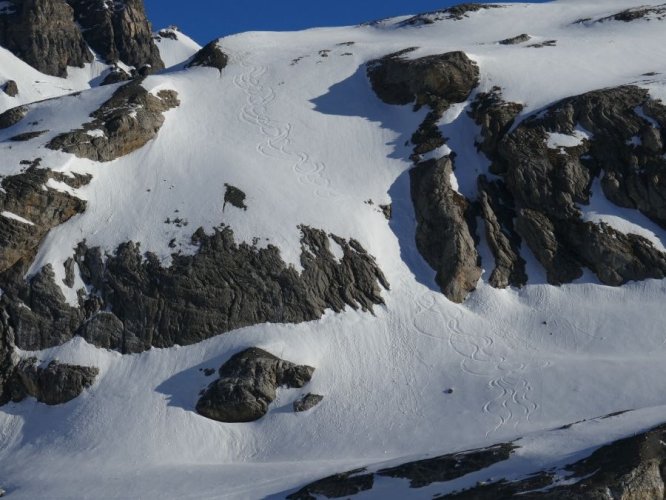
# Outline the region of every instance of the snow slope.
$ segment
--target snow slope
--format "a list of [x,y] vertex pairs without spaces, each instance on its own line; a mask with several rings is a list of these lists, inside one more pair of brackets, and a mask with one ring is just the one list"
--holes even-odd
[[[585,426],[586,444],[578,448],[565,435],[556,450],[534,437],[534,457],[546,463],[664,421],[666,383],[664,313],[666,282],[650,281],[612,289],[589,280],[555,289],[533,272],[525,289],[496,290],[483,283],[462,307],[451,303],[434,287],[433,274],[414,249],[414,214],[409,194],[407,141],[426,113],[381,103],[365,78],[365,62],[408,47],[419,47],[410,58],[462,49],[481,66],[481,92],[500,85],[507,100],[525,103],[524,117],[564,97],[600,88],[630,83],[648,86],[655,97],[666,96],[666,25],[657,21],[574,23],[581,18],[599,19],[640,3],[632,0],[560,0],[546,4],[516,4],[430,25],[400,27],[402,18],[359,27],[317,29],[294,33],[248,33],[221,39],[220,44],[231,60],[223,72],[208,68],[178,69],[187,51],[160,46],[170,69],[143,82],[148,90],[175,89],[182,104],[169,112],[157,138],[139,151],[104,165],[43,148],[54,134],[76,127],[113,92],[113,85],[33,105],[26,120],[0,133],[0,142],[33,126],[50,132],[24,144],[2,143],[2,176],[17,173],[20,160],[42,157],[44,165],[61,172],[93,173],[93,182],[75,193],[88,201],[88,211],[49,233],[32,269],[52,262],[58,278],[64,277],[63,264],[81,238],[112,252],[119,243],[133,239],[168,263],[174,237],[181,252],[194,252],[188,238],[199,225],[208,231],[222,223],[230,226],[239,240],[278,245],[285,259],[298,267],[300,223],[358,240],[375,257],[392,286],[374,315],[351,311],[302,325],[257,325],[194,345],[125,356],[91,347],[80,339],[37,356],[99,367],[102,373],[91,390],[62,407],[47,407],[33,401],[0,408],[0,484],[15,498],[257,498],[280,493],[325,475],[372,463],[473,448],[543,432],[568,423],[630,409],[645,409],[612,420],[612,425]],[[295,415],[289,408],[300,392],[283,390],[265,418],[250,424],[220,424],[193,412],[199,390],[210,382],[199,369],[217,368],[237,350],[256,345],[288,360],[317,367],[310,390],[326,398],[311,412]],[[461,193],[474,189],[465,166],[477,173],[488,167],[473,145],[477,131],[462,107],[441,123],[452,149],[458,153],[456,178]],[[33,101],[87,87],[76,75],[62,81],[34,74],[1,50],[0,78],[21,76],[22,102]],[[224,205],[225,182],[246,192],[248,211]],[[635,219],[593,198],[588,217]],[[496,42],[525,32],[533,36],[529,43],[509,47]],[[377,205],[393,202],[394,220],[387,222]],[[528,44],[557,39],[555,47],[527,48]],[[654,240],[666,242],[664,231],[649,225]],[[185,218],[189,225],[164,224],[175,217]],[[0,101],[3,108],[20,103]]]

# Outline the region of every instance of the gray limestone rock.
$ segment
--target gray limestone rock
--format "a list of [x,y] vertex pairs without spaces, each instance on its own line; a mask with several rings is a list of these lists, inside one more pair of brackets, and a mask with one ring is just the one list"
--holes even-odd
[[453,165],[448,156],[437,160],[430,160],[419,164],[410,171],[412,200],[414,204],[417,222],[416,239],[418,249],[430,266],[437,271],[436,280],[445,295],[454,302],[463,302],[469,293],[475,289],[482,272],[479,263],[479,257],[475,247],[474,230],[474,221],[468,201],[453,188],[450,181]]
[[0,16],[0,44],[21,59],[38,70],[49,75],[63,77],[67,75],[67,66],[81,67],[86,63],[91,62],[93,58],[74,19],[74,12],[65,0],[19,0],[13,2],[14,9]]
[[0,114],[0,130],[8,128],[16,124],[22,120],[26,115],[29,109],[25,106],[18,106],[10,109]]
[[153,39],[150,23],[148,22],[142,0],[66,0],[73,9],[76,22],[80,25],[83,36],[90,47],[98,54],[109,63],[116,63],[120,61],[139,70],[146,68],[149,73],[165,68]]
[[14,375],[21,386],[23,394],[17,393],[14,400],[18,401],[27,396],[34,397],[39,401],[48,405],[57,405],[66,403],[77,397],[86,389],[92,385],[99,372],[98,368],[63,364],[53,360],[45,367],[39,366],[35,357],[21,360],[16,366]]
[[208,418],[222,422],[235,423],[255,421],[267,414],[269,404],[275,399],[277,388],[283,386],[290,388],[300,388],[309,382],[314,371],[312,367],[294,364],[280,359],[264,350],[256,348],[249,348],[235,355],[219,369],[220,378],[210,385],[196,405],[197,412]]
[[[156,95],[149,93],[142,85],[142,80],[134,80],[117,89],[113,96],[91,115],[92,121],[84,124],[81,129],[74,130],[57,136],[48,143],[48,148],[71,153],[79,157],[102,162],[111,161],[139,149],[156,136],[165,119],[163,113],[179,105],[176,92],[171,90],[162,90]],[[91,130],[102,130],[104,134],[92,138],[87,132]]]
[[18,95],[19,91],[17,83],[13,80],[8,80],[4,85],[2,89],[4,93],[11,97],[15,97]]
[[218,40],[213,40],[197,52],[188,63],[186,67],[209,67],[217,69],[221,72],[228,65],[228,57],[219,47]]
[[315,394],[309,393],[300,398],[294,402],[293,406],[294,412],[305,412],[313,408],[319,404],[324,398],[323,396]]
[[527,41],[532,40],[530,36],[526,34],[522,34],[517,36],[501,40],[501,41],[497,42],[502,45],[515,45],[527,42]]

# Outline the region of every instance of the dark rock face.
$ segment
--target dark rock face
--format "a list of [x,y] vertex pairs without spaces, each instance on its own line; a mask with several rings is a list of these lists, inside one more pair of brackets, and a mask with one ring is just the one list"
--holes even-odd
[[365,473],[366,469],[360,469],[349,472],[337,474],[314,482],[304,487],[300,490],[287,496],[287,500],[315,500],[322,497],[329,498],[339,498],[350,497],[364,491],[371,490],[374,485],[374,475]]
[[221,72],[228,65],[228,57],[219,47],[216,39],[205,46],[195,54],[187,65],[187,67],[209,67],[217,69]]
[[101,86],[119,83],[130,80],[132,76],[124,70],[118,66],[114,66],[103,79]]
[[0,216],[0,272],[4,272],[21,259],[28,259],[32,257],[42,239],[50,229],[59,225],[85,210],[86,202],[67,193],[46,187],[48,179],[63,180],[62,176],[47,169],[29,167],[24,173],[4,178],[1,183],[3,190],[0,194],[0,211],[13,213],[29,222],[25,222],[12,218]]
[[22,133],[12,137],[8,140],[15,142],[25,142],[31,140],[40,136],[48,132],[47,130],[41,130],[39,131],[34,131]]
[[294,402],[293,407],[295,412],[305,412],[313,408],[319,404],[325,397],[316,394],[308,393]]
[[83,391],[92,385],[99,372],[98,368],[63,364],[53,360],[46,368],[39,367],[35,358],[29,358],[18,363],[15,369],[14,376],[20,384],[20,387],[14,387],[14,400],[18,401],[27,396],[31,396],[48,405],[56,405],[68,402],[79,396]]
[[16,124],[22,120],[26,115],[29,109],[25,106],[17,106],[6,111],[0,114],[0,129],[5,129],[10,127]]
[[401,24],[405,26],[417,26],[431,24],[443,20],[455,20],[459,21],[470,16],[468,14],[488,9],[501,7],[500,5],[471,3],[464,3],[446,9],[418,15],[408,19]]
[[11,97],[15,97],[18,95],[19,91],[17,83],[13,80],[8,80],[4,85],[2,89],[5,93],[6,94]]
[[22,0],[13,2],[14,10],[0,16],[0,44],[30,65],[42,72],[50,75],[64,77],[67,73],[67,66],[81,67],[86,63],[92,61],[92,57],[75,21],[73,9],[63,0]]
[[522,34],[517,36],[501,40],[501,41],[497,42],[502,45],[515,45],[523,43],[528,41],[532,39],[531,38],[530,36],[526,34]]
[[[176,92],[171,90],[161,90],[156,96],[151,94],[141,84],[143,80],[133,80],[116,91],[110,99],[91,115],[92,121],[84,124],[82,128],[56,136],[46,147],[59,150],[96,161],[107,162],[128,154],[142,147],[156,136],[164,121],[163,113],[179,105]],[[92,137],[87,131],[101,130],[103,135]]]
[[625,10],[611,16],[600,19],[598,22],[617,21],[630,22],[641,19],[654,18],[658,20],[666,19],[666,4],[650,7],[648,6],[638,7]]
[[[590,189],[595,178],[603,175],[601,183],[605,196],[618,206],[638,210],[657,223],[666,228],[666,185],[661,180],[661,175],[666,169],[662,131],[666,123],[666,107],[650,98],[646,90],[628,86],[592,92],[556,103],[544,113],[525,121],[498,144],[493,167],[503,178],[518,208],[517,230],[548,272],[548,280],[553,284],[567,283],[581,276],[583,267],[589,267],[604,284],[619,285],[631,280],[665,277],[666,273],[666,256],[655,249],[651,242],[635,235],[624,235],[608,226],[582,222],[579,206],[589,203]],[[548,138],[551,133],[572,135],[577,127],[581,127],[591,135],[575,146],[549,149]]]
[[471,290],[474,290],[481,275],[473,233],[474,220],[471,213],[471,208],[466,199],[452,188],[450,179],[453,171],[453,164],[447,156],[438,160],[430,160],[419,164],[410,171],[412,201],[415,207],[417,222],[416,240],[418,249],[430,266],[437,271],[436,280],[445,295],[454,302],[462,302]]
[[225,184],[226,189],[224,198],[223,211],[227,204],[228,203],[233,206],[239,209],[247,210],[247,206],[245,204],[246,195],[243,191],[235,187],[228,184]]
[[415,109],[426,106],[431,109],[426,118],[412,138],[415,168],[410,172],[412,199],[414,203],[417,221],[416,243],[420,252],[428,263],[437,273],[436,280],[445,295],[452,301],[462,302],[475,287],[481,275],[475,241],[475,225],[470,203],[452,187],[451,178],[454,169],[453,158],[445,157],[435,160],[421,161],[421,155],[429,153],[446,143],[436,125],[451,104],[465,101],[478,83],[479,73],[478,67],[462,51],[410,60],[402,58],[409,50],[387,56],[368,65],[368,76],[375,92],[385,103],[400,105],[415,103]]
[[235,355],[219,369],[220,378],[211,384],[198,402],[196,408],[197,412],[208,418],[222,422],[233,423],[248,422],[258,420],[267,413],[269,404],[275,399],[277,387],[301,388],[311,380],[314,368],[302,365],[297,365],[280,359],[262,349],[250,348]]
[[66,0],[73,9],[76,21],[81,27],[83,36],[92,49],[109,63],[116,63],[120,61],[138,69],[148,66],[151,72],[163,69],[164,65],[160,57],[158,49],[153,40],[150,25],[147,19],[142,0]]
[[117,349],[127,353],[143,351],[150,348],[192,344],[231,330],[264,322],[297,323],[319,319],[327,308],[340,313],[346,306],[368,310],[382,302],[380,284],[388,288],[388,284],[372,257],[356,242],[330,236],[343,248],[344,256],[339,262],[330,251],[329,235],[321,231],[302,227],[302,269],[300,273],[283,262],[276,247],[259,248],[246,244],[235,244],[232,231],[225,227],[208,236],[200,229],[192,238],[200,248],[194,256],[175,255],[169,268],[162,268],[154,255],[142,255],[137,245],[131,242],[120,246],[114,255],[103,256],[98,248],[89,249],[82,243],[77,250],[75,260],[82,279],[92,290],[90,295],[80,295],[80,308],[69,307],[53,279],[53,272],[48,266],[26,283],[22,278],[25,270],[20,266],[0,277],[0,285],[5,292],[1,301],[9,315],[8,321],[15,332],[17,345],[23,349],[36,350],[62,344],[76,334],[101,347]]
[[353,495],[362,491],[372,490],[376,477],[387,477],[410,480],[410,488],[422,488],[436,483],[449,481],[486,468],[492,465],[509,459],[517,447],[513,444],[508,443],[493,446],[488,448],[446,455],[428,459],[416,461],[370,473],[366,469],[362,469],[332,476],[315,482],[288,496],[289,499],[314,499],[320,496],[327,498],[338,498]]

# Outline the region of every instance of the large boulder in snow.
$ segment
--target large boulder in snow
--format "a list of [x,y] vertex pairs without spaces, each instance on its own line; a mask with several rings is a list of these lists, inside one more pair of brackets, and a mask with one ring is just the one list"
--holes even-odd
[[92,121],[84,124],[82,128],[58,135],[47,145],[48,148],[68,152],[80,157],[102,162],[111,161],[139,149],[156,136],[164,121],[164,112],[180,105],[175,90],[160,90],[155,96],[142,86],[142,78],[124,85],[116,90],[111,98],[91,115]]
[[11,7],[0,15],[0,44],[21,59],[43,73],[63,77],[67,75],[67,65],[80,67],[93,60],[93,56],[86,44],[75,20],[73,10],[65,0],[25,0],[11,3]]
[[83,36],[92,49],[109,63],[116,63],[120,61],[138,69],[146,68],[149,73],[165,68],[153,38],[150,24],[146,16],[143,0],[115,0],[111,3],[107,0],[67,0],[73,9],[75,18],[81,29]]
[[16,402],[27,396],[33,397],[39,401],[48,405],[64,404],[79,396],[83,391],[92,385],[99,372],[98,368],[74,365],[62,364],[56,361],[52,361],[45,367],[40,366],[35,358],[29,358],[19,362],[16,367],[14,375],[17,381],[13,398]]
[[8,80],[3,86],[2,89],[5,94],[11,97],[15,97],[18,95],[19,91],[16,81],[12,80]]
[[219,369],[220,378],[210,385],[196,405],[197,412],[206,417],[218,421],[232,423],[248,422],[258,420],[267,413],[269,404],[275,399],[277,387],[301,388],[311,380],[314,368],[285,361],[259,348],[250,348],[235,355]]
[[221,71],[228,65],[228,56],[220,49],[218,40],[214,40],[205,46],[195,54],[187,65],[187,67],[209,67],[217,69]]

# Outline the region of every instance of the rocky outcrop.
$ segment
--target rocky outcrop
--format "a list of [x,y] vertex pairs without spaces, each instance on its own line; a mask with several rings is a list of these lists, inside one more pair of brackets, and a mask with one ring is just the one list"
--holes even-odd
[[412,159],[416,165],[410,173],[412,198],[415,208],[417,223],[416,240],[418,249],[430,266],[437,272],[436,280],[445,295],[452,301],[462,302],[475,287],[481,275],[475,241],[475,223],[470,202],[453,188],[451,182],[454,166],[452,157],[421,161],[422,155],[433,151],[446,143],[437,125],[443,114],[452,104],[465,101],[478,83],[479,73],[478,67],[462,51],[414,59],[405,59],[406,50],[387,56],[368,65],[368,76],[376,94],[387,104],[403,105],[414,103],[416,110],[425,105],[430,108],[428,115],[411,139],[415,147]]
[[644,6],[627,9],[613,15],[599,19],[597,22],[617,21],[630,22],[642,19],[649,19],[662,20],[666,19],[666,4],[654,6]]
[[[646,90],[628,86],[593,92],[563,100],[539,115],[525,121],[498,144],[493,165],[496,174],[501,174],[518,208],[517,230],[548,273],[549,282],[553,284],[568,283],[581,276],[583,266],[591,269],[604,284],[619,285],[629,281],[666,276],[666,256],[645,239],[635,235],[625,235],[609,226],[582,221],[580,207],[589,203],[590,190],[595,178],[602,176],[601,186],[606,197],[620,207],[637,209],[655,222],[666,228],[666,184],[662,183],[660,173],[666,170],[662,132],[666,122],[666,107],[650,98]],[[551,138],[569,137],[568,146],[558,146]]]
[[327,309],[339,312],[348,307],[371,310],[374,305],[383,304],[380,286],[389,287],[373,258],[355,241],[330,236],[343,250],[343,257],[338,260],[330,251],[329,234],[303,226],[302,239],[301,272],[283,262],[277,247],[258,248],[248,244],[236,244],[231,229],[221,228],[209,235],[198,229],[192,240],[200,249],[195,255],[174,255],[171,267],[162,267],[154,254],[142,254],[137,244],[131,243],[122,244],[113,255],[103,256],[99,248],[88,248],[81,243],[74,259],[80,275],[91,292],[80,295],[79,308],[68,305],[54,281],[52,270],[47,266],[27,282],[22,279],[25,270],[19,266],[0,276],[0,286],[5,292],[1,299],[16,337],[16,344],[23,349],[36,350],[59,345],[78,334],[98,346],[127,352],[140,352],[150,348],[192,344],[234,329],[266,322],[297,323],[319,319]]
[[469,14],[478,11],[501,7],[500,5],[471,3],[463,3],[449,8],[422,14],[412,17],[401,23],[402,26],[417,26],[431,24],[444,20],[454,20],[459,21],[469,17]]
[[226,207],[227,203],[231,205],[236,208],[246,211],[247,207],[245,204],[246,195],[243,191],[236,187],[225,183],[225,193],[224,197],[223,212]]
[[76,398],[86,389],[92,385],[99,372],[98,368],[64,364],[52,360],[45,368],[40,366],[35,358],[29,358],[19,362],[14,370],[15,384],[13,388],[13,400],[17,402],[28,396],[33,397],[39,401],[48,405],[57,405],[66,403]]
[[153,40],[150,23],[148,22],[142,0],[66,0],[73,9],[76,22],[80,25],[83,36],[90,47],[101,57],[109,63],[121,62],[139,69],[147,67],[150,73],[164,68],[158,49]]
[[526,34],[522,34],[514,37],[509,37],[511,38],[504,39],[498,42],[501,45],[515,45],[527,42],[527,41],[532,40],[530,36]]
[[14,9],[0,16],[0,44],[21,59],[43,73],[63,77],[67,75],[67,66],[81,67],[86,63],[91,62],[93,58],[74,19],[74,12],[65,0],[21,0],[13,3]]
[[22,120],[26,115],[29,109],[25,106],[17,106],[6,111],[0,114],[0,130],[8,128],[16,124]]
[[75,215],[82,213],[86,207],[86,202],[67,193],[47,186],[47,182],[51,179],[63,181],[64,177],[47,169],[30,167],[24,173],[4,178],[1,183],[0,200],[0,267],[0,273],[6,271],[21,259],[29,260],[34,254],[40,242],[50,229],[65,222]]
[[[177,94],[174,90],[161,90],[155,96],[142,86],[142,79],[130,81],[131,82],[117,89],[113,96],[91,115],[92,121],[84,124],[82,128],[58,135],[48,143],[48,148],[71,153],[79,157],[102,162],[111,161],[139,149],[156,136],[164,121],[164,112],[179,105]],[[95,130],[93,135],[88,133]]]
[[474,220],[469,202],[452,187],[450,179],[453,172],[453,166],[449,157],[444,157],[438,160],[430,160],[419,164],[410,171],[412,200],[414,204],[417,222],[416,241],[420,253],[432,268],[436,270],[436,281],[445,295],[454,302],[463,302],[470,291],[475,289],[482,272],[479,266],[479,259],[473,235]]
[[220,49],[218,40],[213,40],[197,52],[188,63],[186,67],[209,67],[217,69],[221,72],[228,65],[228,56]]
[[485,226],[486,240],[494,258],[495,266],[488,281],[493,287],[502,289],[509,286],[522,287],[527,283],[528,278],[525,268],[526,264],[520,253],[521,240],[514,227],[514,221],[516,217],[513,200],[501,181],[490,181],[483,175],[478,178],[479,203]]
[[211,384],[199,400],[196,406],[197,412],[208,418],[222,422],[233,423],[249,422],[261,419],[268,411],[268,407],[276,397],[276,389],[282,386],[289,388],[301,388],[311,380],[314,368],[285,361],[259,348],[250,348],[235,355],[218,370],[220,378]]
[[310,484],[287,497],[294,500],[308,500],[322,497],[327,498],[337,498],[349,496],[372,489],[376,479],[384,477],[409,480],[410,488],[422,488],[437,483],[446,482],[489,467],[494,464],[508,460],[518,447],[510,442],[481,449],[451,454],[407,463],[394,467],[383,469],[373,473],[369,472],[365,469],[360,469],[328,477]]
[[5,94],[11,97],[15,97],[18,95],[19,91],[17,83],[13,80],[9,80],[3,85],[2,89]]
[[100,85],[101,86],[109,85],[123,82],[132,79],[132,75],[127,72],[118,66],[113,66],[108,72],[105,76]]
[[293,404],[294,413],[295,412],[299,413],[308,411],[318,405],[322,400],[323,402],[324,397],[316,394],[309,393],[296,400]]

